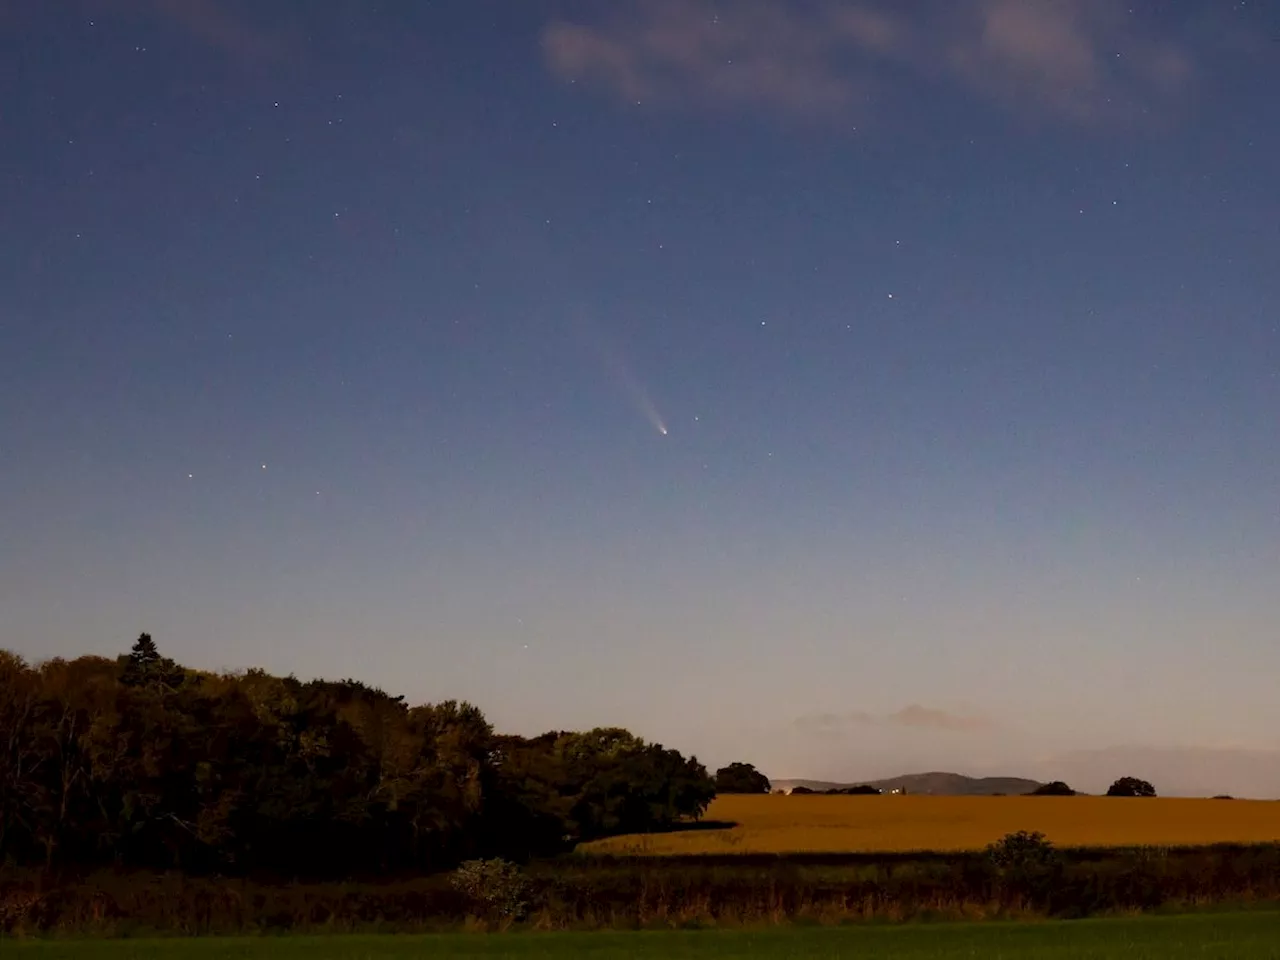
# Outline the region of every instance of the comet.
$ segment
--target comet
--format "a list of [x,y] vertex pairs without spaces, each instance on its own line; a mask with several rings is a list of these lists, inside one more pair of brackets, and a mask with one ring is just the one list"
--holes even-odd
[[602,330],[580,316],[578,327],[599,357],[615,384],[619,386],[634,410],[661,436],[668,436],[669,432],[664,419],[646,388],[635,375],[619,351],[608,343]]
[[646,390],[625,365],[619,357],[614,357],[615,362],[611,364],[616,378],[627,394],[637,412],[662,436],[668,435],[668,430],[660,413]]

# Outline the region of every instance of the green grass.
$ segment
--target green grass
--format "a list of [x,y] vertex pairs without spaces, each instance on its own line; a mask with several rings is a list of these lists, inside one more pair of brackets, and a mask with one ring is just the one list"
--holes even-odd
[[8,960],[286,960],[408,960],[412,958],[547,960],[554,958],[671,958],[855,958],[859,960],[948,960],[952,958],[1013,958],[1033,960],[1086,960],[1090,958],[1234,960],[1280,959],[1280,913],[1248,913],[1061,922],[830,928],[786,927],[755,931],[726,931],[483,935],[286,937],[75,941],[0,941],[0,953]]

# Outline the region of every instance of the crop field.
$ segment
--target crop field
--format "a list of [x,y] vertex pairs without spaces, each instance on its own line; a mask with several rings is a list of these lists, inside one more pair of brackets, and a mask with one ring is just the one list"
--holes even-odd
[[661,834],[615,837],[580,847],[583,853],[623,855],[687,855],[941,851],[976,850],[1006,834],[1020,830],[1041,831],[1058,847],[1195,846],[1219,843],[1280,842],[1280,802],[1166,798],[1049,797],[825,796],[725,796],[716,798],[704,819],[708,827]]
[[1039,923],[838,928],[784,928],[765,930],[494,935],[212,938],[200,939],[0,942],[6,956],[21,960],[293,960],[402,960],[440,957],[477,960],[554,960],[558,958],[662,958],[666,960],[723,960],[727,958],[857,958],[861,960],[948,960],[952,958],[1018,958],[1022,960],[1178,960],[1280,960],[1280,915],[1269,913],[1234,914]]

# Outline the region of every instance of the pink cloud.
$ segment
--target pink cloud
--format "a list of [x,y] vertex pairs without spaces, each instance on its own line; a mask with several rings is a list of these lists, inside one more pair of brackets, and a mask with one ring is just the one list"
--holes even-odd
[[906,31],[902,22],[886,14],[864,5],[834,5],[828,13],[830,23],[837,31],[850,39],[858,46],[870,51],[889,53],[901,48],[905,39]]
[[594,82],[629,100],[658,99],[663,101],[708,104],[762,104],[793,114],[828,113],[848,107],[860,89],[853,77],[830,68],[829,57],[833,44],[832,34],[774,4],[755,0],[741,0],[721,14],[711,5],[693,0],[663,2],[641,4],[638,16],[595,26],[556,21],[544,29],[543,46],[550,69],[565,79]]
[[907,17],[901,4],[832,0],[798,7],[752,0],[717,7],[697,0],[644,0],[593,24],[558,21],[546,27],[543,39],[548,65],[560,77],[598,86],[626,99],[727,107],[761,106],[785,114],[844,116],[865,103],[872,90],[892,88],[886,65],[941,82],[958,83],[977,95],[1013,109],[1029,110],[1079,124],[1131,119],[1134,112],[1158,110],[1185,91],[1195,72],[1191,54],[1107,0],[924,0]]
[[1098,47],[1087,28],[1080,3],[1046,3],[1035,0],[984,0],[978,7],[977,37],[960,39],[952,45],[950,60],[958,73],[976,87],[1006,100],[1028,97],[1076,119],[1085,119],[1103,81]]
[[614,89],[629,99],[644,98],[651,90],[640,71],[637,53],[622,42],[614,40],[591,28],[569,23],[553,23],[544,31],[543,44],[551,69],[564,78],[594,80]]

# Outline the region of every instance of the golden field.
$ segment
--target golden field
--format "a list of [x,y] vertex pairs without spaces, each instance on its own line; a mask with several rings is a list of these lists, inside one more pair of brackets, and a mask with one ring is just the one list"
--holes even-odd
[[1280,802],[1264,801],[1162,798],[1046,797],[839,796],[729,795],[715,799],[703,820],[735,823],[728,829],[696,829],[662,834],[618,836],[579,847],[583,853],[630,855],[948,851],[978,849],[1008,833],[1021,830],[1039,831],[1058,846],[1179,846],[1280,841]]

